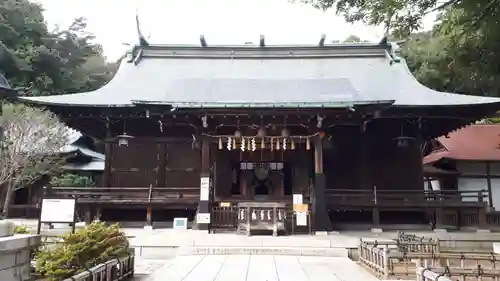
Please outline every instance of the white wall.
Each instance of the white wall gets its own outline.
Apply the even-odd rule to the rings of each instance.
[[[488,191],[488,186],[486,178],[458,178],[458,191],[478,191],[482,189]],[[482,175],[486,177],[487,173],[486,163],[462,162],[457,162],[457,171],[465,175],[469,174],[476,175]],[[500,179],[491,179],[492,199],[492,206],[500,211]],[[490,173],[500,175],[500,163],[495,163],[490,165]],[[475,201],[475,199],[471,198],[468,199],[464,198],[463,201]],[[485,198],[485,201],[489,201],[489,198]]]

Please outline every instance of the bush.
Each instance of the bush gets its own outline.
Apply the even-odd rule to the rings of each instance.
[[[14,230],[14,234],[30,234],[30,232],[27,226],[25,225],[21,225],[19,226],[15,226]]]
[[[108,226],[101,222],[95,222],[82,229],[77,231],[73,234],[67,234],[62,237],[63,242],[47,249],[41,250],[36,257],[36,271],[44,277],[52,281],[61,280],[67,278],[101,263],[105,262],[113,258],[122,257],[130,253],[128,240],[124,233],[120,231],[118,224]]]

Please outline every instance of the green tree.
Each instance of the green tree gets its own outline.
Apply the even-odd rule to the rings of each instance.
[[[451,10],[458,10],[462,11],[461,23],[467,25],[469,31],[474,31],[479,29],[485,22],[496,21],[500,6],[496,0],[448,0],[444,1],[436,0],[290,0],[293,2],[298,1],[312,5],[321,10],[334,9],[339,15],[343,15],[347,22],[356,22],[360,21],[369,25],[377,26],[381,25],[385,26],[387,31],[391,30],[398,38],[404,38],[422,27],[422,21],[424,17],[435,12],[443,12]]]
[[[358,36],[354,35],[350,35],[345,39],[344,39],[343,43],[361,43],[368,42],[367,40],[363,40]]]
[[[3,107],[3,113],[0,117],[0,126],[4,131],[4,136],[0,148],[0,185],[3,196],[3,212],[7,217],[11,198],[14,188],[19,185],[27,185],[38,179],[42,174],[49,174],[59,170],[64,162],[62,158],[58,155],[61,148],[68,143],[67,128],[59,120],[56,116],[49,112],[43,110],[22,105],[5,104]]]
[[[488,0],[467,1],[463,0],[450,0],[444,1],[430,0],[303,0],[320,9],[335,9],[338,14],[343,15],[348,22],[360,21],[370,25],[378,26],[382,25],[386,27],[386,32],[392,39],[408,39],[402,51],[402,55],[406,58],[409,66],[418,80],[427,86],[444,91],[481,95],[500,96],[500,70],[497,63],[500,58],[500,35],[497,31],[500,26],[498,17],[500,6],[498,1]],[[422,19],[434,12],[437,14],[436,23],[432,31],[414,34],[422,27]]]
[[[113,76],[113,68],[108,69],[107,64],[102,54],[102,48],[97,44],[93,43],[94,39],[93,35],[86,32],[86,23],[84,18],[77,18],[67,29],[48,31],[42,13],[42,7],[38,4],[25,0],[0,0],[0,69],[14,86],[25,87],[27,95],[36,95],[59,94],[93,90],[105,84]]]

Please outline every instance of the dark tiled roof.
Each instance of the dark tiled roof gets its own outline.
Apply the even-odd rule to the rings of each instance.
[[[500,161],[500,125],[472,125],[451,133],[450,133],[448,137],[441,137],[437,139],[443,145],[443,149],[435,151],[424,157],[424,164],[429,164],[434,163],[442,159],[447,159],[469,161]]]
[[[156,46],[138,47],[133,58],[122,62],[116,75],[108,84],[93,92],[57,96],[35,97],[27,97],[22,99],[45,104],[92,106],[132,106],[137,103],[169,104],[175,107],[267,107],[271,106],[294,107],[347,107],[358,104],[375,103],[392,103],[396,106],[424,106],[461,105],[500,102],[500,99],[437,92],[418,83],[410,73],[403,59],[398,62],[388,54],[386,48],[378,44],[356,44],[354,45],[334,45],[322,47],[312,46],[272,46],[263,48],[250,46],[201,47],[185,46]]]

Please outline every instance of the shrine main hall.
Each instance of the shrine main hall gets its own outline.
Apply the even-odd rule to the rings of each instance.
[[[419,83],[411,74],[403,58],[398,56],[397,46],[385,39],[378,43],[326,44],[324,37],[315,45],[267,45],[264,37],[255,45],[227,46],[209,45],[202,35],[199,45],[153,45],[142,39],[121,62],[115,77],[100,89],[90,92],[37,97],[21,96],[19,100],[30,105],[44,107],[58,115],[68,126],[104,143],[105,167],[99,188],[53,188],[56,195],[78,197],[78,208],[85,220],[97,217],[109,221],[138,220],[150,225],[181,216],[193,221],[198,229],[239,230],[254,227],[277,231],[321,231],[348,226],[354,223],[377,227],[381,225],[411,224],[441,228],[447,225],[460,228],[461,219],[447,220],[451,215],[474,214],[479,229],[486,224],[487,192],[475,191],[465,201],[466,191],[452,190],[424,190],[423,148],[427,142],[492,115],[500,108],[500,99],[434,91]]]

